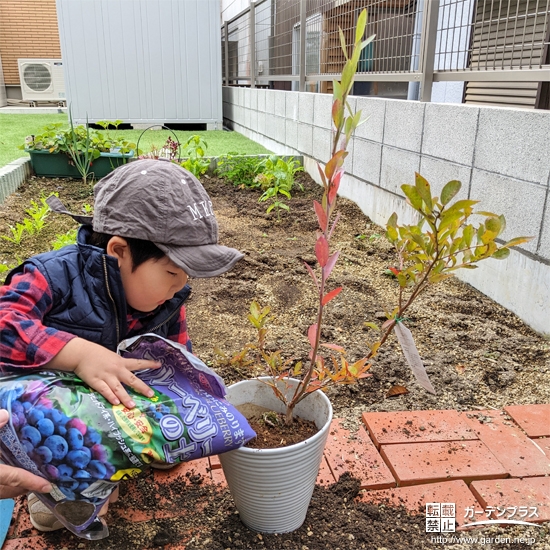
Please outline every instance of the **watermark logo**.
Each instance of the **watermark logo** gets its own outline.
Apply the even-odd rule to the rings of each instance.
[[[467,507],[463,518],[468,521],[462,523],[466,526],[471,526],[497,524],[510,524],[536,526],[533,522],[533,518],[539,518],[538,512],[536,506],[488,506],[480,511],[473,507]],[[447,533],[456,531],[456,522],[457,512],[455,503],[426,503],[426,533]]]
[[[456,503],[426,503],[426,533],[455,532],[456,524]]]

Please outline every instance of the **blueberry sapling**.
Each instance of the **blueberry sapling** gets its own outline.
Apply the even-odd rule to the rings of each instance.
[[[340,40],[346,60],[340,82],[334,81],[332,120],[334,124],[331,158],[324,168],[317,165],[323,186],[323,194],[321,203],[314,201],[314,209],[319,225],[315,247],[315,256],[320,268],[320,278],[306,262],[305,266],[314,283],[318,298],[316,320],[308,329],[308,338],[310,343],[309,364],[305,368],[301,362],[295,364],[283,359],[280,351],[268,353],[264,347],[269,308],[261,308],[255,301],[251,307],[249,319],[258,331],[258,343],[248,345],[240,355],[254,352],[261,361],[270,377],[266,381],[286,407],[285,424],[292,424],[295,406],[313,392],[319,390],[324,391],[331,385],[352,383],[365,376],[368,369],[367,357],[350,364],[346,358],[344,349],[337,345],[321,342],[321,330],[324,309],[328,303],[340,293],[341,287],[328,291],[327,281],[336,263],[339,252],[330,252],[330,241],[338,220],[335,211],[338,188],[344,172],[343,166],[349,141],[361,118],[361,111],[352,114],[347,98],[351,91],[361,51],[374,39],[374,35],[363,41],[368,13],[363,9],[357,21],[354,43],[350,57],[343,32],[340,28]],[[280,389],[280,384],[289,385],[288,376],[302,376],[293,391],[289,393]],[[332,350],[339,357],[320,355],[321,348]]]

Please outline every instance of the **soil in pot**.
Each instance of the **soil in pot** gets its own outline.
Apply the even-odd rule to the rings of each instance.
[[[305,440],[312,436],[319,431],[315,423],[298,417],[294,418],[292,424],[288,425],[285,422],[285,415],[270,410],[264,407],[250,403],[246,403],[235,407],[248,419],[250,425],[257,435],[254,439],[248,442],[246,446],[251,448],[266,449],[283,447],[295,444]]]

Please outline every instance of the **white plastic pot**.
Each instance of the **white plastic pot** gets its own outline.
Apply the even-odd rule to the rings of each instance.
[[[295,415],[314,422],[320,431],[305,441],[290,446],[273,449],[256,449],[244,447],[219,455],[228,485],[242,522],[251,529],[264,533],[282,533],[294,531],[304,522],[319,470],[332,418],[332,405],[324,393],[316,391],[298,404],[295,409]],[[261,406],[277,412],[284,412],[284,406],[276,397],[271,387],[257,379],[241,381],[229,387],[227,398],[230,403],[236,406],[248,403]],[[295,385],[298,381],[290,378],[291,383]]]

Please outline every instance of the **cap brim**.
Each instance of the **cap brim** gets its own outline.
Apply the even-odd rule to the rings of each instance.
[[[240,260],[244,257],[244,254],[235,249],[215,244],[196,246],[172,246],[159,243],[155,243],[157,247],[165,253],[173,262],[184,270],[189,276],[200,278],[212,277],[220,275],[230,270]]]

